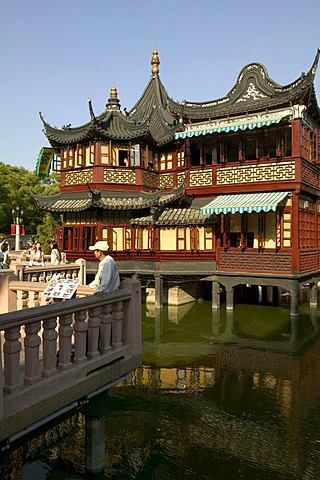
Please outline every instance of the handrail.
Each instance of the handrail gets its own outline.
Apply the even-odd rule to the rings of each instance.
[[[141,286],[139,281],[130,278],[122,281],[119,290],[100,296],[93,295],[93,290],[84,286],[78,288],[79,298],[67,300],[55,300],[51,303],[6,313],[0,315],[0,331],[3,338],[0,344],[0,357],[2,361],[0,368],[0,443],[47,416],[97,391],[107,387],[131,371],[141,365]],[[15,276],[7,276],[9,295],[17,296],[28,289],[33,289],[34,294],[42,292],[46,286],[46,283],[17,281]]]

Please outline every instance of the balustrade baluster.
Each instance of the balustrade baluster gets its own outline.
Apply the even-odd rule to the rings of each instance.
[[[43,342],[43,364],[42,377],[49,377],[57,373],[56,362],[57,364],[57,342],[58,334],[56,330],[57,320],[55,317],[48,319],[43,320],[43,336],[42,334]]]
[[[100,354],[99,349],[100,315],[101,311],[101,307],[97,307],[89,309],[88,314],[88,347],[87,358],[92,359],[97,358]]]
[[[20,352],[22,348],[20,340],[21,335],[19,326],[15,327],[12,327],[5,330],[4,335],[5,341],[3,349],[4,353],[4,393],[12,393],[20,387],[19,369],[20,363]]]
[[[28,306],[28,293],[29,292],[20,290],[18,291],[17,292],[17,310],[21,310],[27,308]]]
[[[122,341],[122,334],[123,312],[123,302],[117,302],[113,305],[113,309],[112,332],[112,348],[115,350],[121,348],[123,344]]]
[[[104,354],[108,352],[112,349],[111,344],[112,317],[112,305],[106,305],[101,308],[101,314],[100,319],[101,317],[100,332],[100,354]]]
[[[72,366],[71,357],[71,340],[73,329],[71,326],[73,319],[73,314],[66,314],[59,317],[60,328],[59,329],[59,353],[58,368],[61,370],[66,370]]]
[[[29,291],[28,294],[28,307],[31,308],[37,306],[38,306],[38,293],[34,291]]]
[[[44,272],[39,272],[39,276],[38,281],[42,283],[46,282],[45,281],[45,272],[43,271]]]
[[[40,321],[36,321],[25,325],[25,333],[26,335],[24,339],[25,359],[25,373],[24,384],[32,384],[40,380],[39,357],[39,346],[41,342],[38,332],[40,331],[41,323]]]
[[[77,364],[83,363],[87,361],[86,351],[87,345],[87,337],[88,325],[86,321],[87,317],[87,311],[81,311],[79,312],[75,312],[74,319],[75,319],[74,326],[75,346],[75,350],[74,363]]]

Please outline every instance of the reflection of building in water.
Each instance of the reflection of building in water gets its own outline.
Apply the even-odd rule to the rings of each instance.
[[[172,368],[162,365],[162,358],[157,358],[157,367],[146,366],[134,372],[131,381],[132,385],[143,387],[142,392],[147,388],[158,390],[162,393],[163,404],[157,412],[159,425],[163,422],[171,422],[176,425],[170,429],[175,433],[171,452],[180,451],[184,427],[192,437],[192,444],[207,449],[210,454],[217,449],[242,462],[248,462],[259,468],[275,471],[275,479],[278,472],[286,472],[287,478],[300,480],[306,468],[306,459],[301,457],[300,450],[306,429],[314,408],[319,407],[320,381],[320,340],[316,340],[299,353],[275,351],[271,341],[269,350],[246,347],[239,345],[218,345],[215,357],[207,357],[202,365],[191,365],[188,360],[180,358],[180,366]],[[179,413],[186,401],[190,410],[183,419],[183,425],[176,419],[171,418],[174,401],[172,394],[183,394],[184,400],[179,398]],[[315,425],[314,434],[308,434],[316,438],[320,431],[320,425]],[[196,391],[196,397],[189,396]],[[305,477],[313,480],[317,477]]]
[[[211,333],[207,338],[202,329],[200,337],[188,342],[167,343],[167,333],[172,331],[161,328],[161,335],[155,337],[152,351],[152,343],[145,343],[148,361],[143,368],[135,372],[131,380],[133,385],[160,391],[166,403],[172,394],[183,394],[178,403],[191,402],[192,415],[187,414],[183,421],[197,448],[208,448],[208,455],[214,456],[216,448],[240,462],[254,463],[258,468],[274,471],[275,477],[284,471],[291,480],[300,480],[305,470],[308,456],[301,455],[301,447],[315,408],[319,407],[320,387],[320,342],[317,338],[317,319],[314,313],[309,318],[289,319],[279,310],[271,311],[265,318],[265,309],[254,312],[260,315],[257,322],[250,321],[254,311],[246,309],[246,317],[241,320],[235,314],[221,310],[212,312]],[[159,413],[159,422],[166,421],[169,414],[164,406]],[[312,437],[320,434],[320,425],[316,425]],[[178,434],[173,438],[178,450],[180,440]],[[182,337],[184,321],[179,324]],[[177,420],[174,432],[179,428]]]
[[[193,303],[188,303],[181,305],[168,305],[165,309],[165,316],[170,322],[179,323],[183,318],[191,309],[193,307]],[[151,318],[155,318],[161,314],[161,311],[155,307],[155,303],[148,303],[146,306],[146,317]]]

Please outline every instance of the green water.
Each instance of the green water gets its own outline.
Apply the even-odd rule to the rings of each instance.
[[[320,480],[320,340],[318,312],[310,312],[307,307],[301,307],[299,319],[290,320],[288,310],[273,306],[237,305],[233,313],[211,311],[210,301],[155,311],[152,307],[145,308],[143,314],[143,367],[135,371],[125,383],[113,388],[109,393],[109,411],[106,417],[106,467],[103,473],[95,477],[99,479],[126,480],[132,479],[147,480]],[[77,414],[6,455],[8,464],[3,463],[1,478],[7,480],[84,479],[84,424],[82,414]]]

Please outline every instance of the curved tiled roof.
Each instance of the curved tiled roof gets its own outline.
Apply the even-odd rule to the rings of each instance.
[[[185,181],[179,187],[175,188],[170,192],[166,192],[159,190],[155,192],[135,191],[109,191],[105,190],[99,191],[93,191],[89,188],[89,192],[83,191],[79,192],[61,193],[49,196],[37,195],[33,195],[37,203],[42,209],[54,212],[68,212],[85,211],[91,207],[109,210],[141,210],[154,207],[157,208],[163,207],[181,198],[185,195]]]
[[[154,215],[150,215],[131,219],[130,223],[133,225],[138,225],[145,226],[149,224],[160,226],[165,226],[192,225],[196,225],[205,223],[209,220],[209,215],[204,215],[200,214],[200,210],[192,208],[167,208],[161,212],[157,219]]]
[[[285,86],[281,86],[270,78],[265,67],[259,63],[252,63],[245,66],[241,71],[235,84],[225,97],[205,102],[175,101],[169,96],[158,74],[158,68],[155,69],[141,96],[130,111],[125,114],[121,112],[118,99],[113,94],[106,106],[106,110],[100,116],[95,116],[90,101],[89,106],[91,120],[87,124],[74,128],[70,126],[59,129],[48,124],[40,113],[44,128],[44,132],[52,146],[56,147],[94,139],[113,139],[139,142],[142,138],[159,146],[173,142],[175,132],[183,128],[183,124],[235,115],[296,104],[303,104],[308,107],[308,111],[315,121],[320,121],[320,112],[315,93],[314,80],[318,64],[320,50],[318,50],[314,61],[309,71],[303,74],[295,81]]]
[[[317,122],[320,120],[320,114],[314,87],[314,81],[319,59],[320,49],[318,49],[315,59],[310,69],[307,73],[302,73],[298,79],[286,86],[282,86],[275,82],[270,78],[266,69],[261,63],[252,63],[247,65],[241,70],[236,83],[226,96],[212,101],[202,102],[201,103],[186,101],[182,103],[182,115],[185,123],[188,120],[194,121],[202,119],[210,119],[256,111],[266,108],[279,108],[280,106],[303,103],[309,108],[309,112]],[[181,104],[174,102],[170,102],[169,105],[172,111],[179,111]]]

